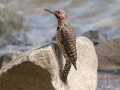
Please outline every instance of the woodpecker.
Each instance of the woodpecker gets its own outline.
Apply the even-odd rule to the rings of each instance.
[[[74,67],[77,71],[76,63],[77,57],[76,42],[76,37],[74,31],[74,30],[67,21],[68,17],[66,13],[62,10],[52,10],[44,9],[47,11],[52,13],[56,18],[58,22],[56,37],[57,44],[61,52],[66,59],[66,62],[63,70],[62,73],[61,77],[62,81],[66,84],[67,80],[67,77],[71,67],[71,65],[72,63]]]

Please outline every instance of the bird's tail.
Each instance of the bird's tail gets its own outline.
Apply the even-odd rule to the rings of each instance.
[[[76,70],[77,70],[76,63],[76,61],[75,61],[71,63],[73,64],[73,65]]]
[[[63,70],[61,78],[64,83],[66,84],[67,82],[67,77],[71,67],[71,62],[68,60],[67,60]]]

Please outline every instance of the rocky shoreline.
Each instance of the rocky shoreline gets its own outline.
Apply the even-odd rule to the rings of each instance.
[[[18,56],[20,54],[34,47],[50,42],[55,39],[56,29],[57,22],[56,21],[52,15],[47,15],[49,14],[44,11],[44,8],[48,8],[53,9],[57,7],[61,8],[59,9],[64,9],[69,16],[68,20],[75,30],[77,37],[81,36],[85,36],[87,37],[94,43],[96,51],[98,58],[98,69],[103,71],[98,71],[98,90],[119,90],[120,88],[119,86],[120,82],[119,78],[120,76],[119,72],[120,62],[120,49],[120,43],[120,29],[119,21],[120,15],[119,17],[120,11],[119,13],[120,2],[119,0],[111,1],[113,0],[105,1],[91,1],[86,0],[86,2],[77,0],[74,2],[73,0],[65,1],[66,2],[52,0],[48,3],[42,0],[38,1],[39,0],[15,0],[17,1],[11,0],[12,1],[1,0],[0,3],[0,56],[0,64],[2,68],[2,63],[7,63]],[[113,72],[106,73],[107,70],[112,70]],[[115,73],[118,72],[117,74]]]

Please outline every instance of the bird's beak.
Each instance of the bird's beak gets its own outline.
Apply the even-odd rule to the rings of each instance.
[[[45,9],[45,10],[54,14],[54,11],[52,10]]]

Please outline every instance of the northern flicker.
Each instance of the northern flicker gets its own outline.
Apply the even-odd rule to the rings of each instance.
[[[67,15],[63,10],[52,10],[44,9],[47,11],[51,12],[56,18],[58,22],[57,30],[56,39],[58,46],[61,52],[66,59],[66,63],[63,70],[61,77],[62,80],[65,84],[67,81],[67,76],[70,70],[71,66],[72,63],[74,67],[77,71],[76,62],[77,58],[76,43],[76,37],[74,31],[74,29],[69,25],[71,24],[67,23],[68,16]]]

